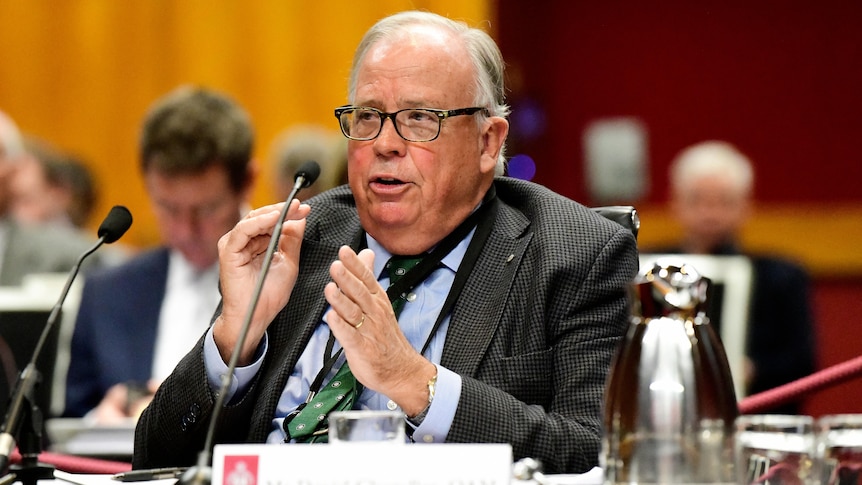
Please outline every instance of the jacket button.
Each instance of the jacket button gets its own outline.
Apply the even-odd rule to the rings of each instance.
[[[196,423],[197,418],[200,414],[201,410],[200,406],[196,403],[192,403],[189,407],[186,414],[182,416],[180,425],[182,431],[186,431],[190,428],[192,424]]]

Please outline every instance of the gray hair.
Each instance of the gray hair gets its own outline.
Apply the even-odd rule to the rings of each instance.
[[[670,181],[673,190],[677,190],[684,186],[688,181],[705,176],[719,175],[728,179],[738,190],[747,195],[753,193],[754,175],[751,160],[731,144],[723,141],[705,141],[691,146],[683,150],[672,162],[670,170]]]
[[[0,111],[0,155],[4,155],[9,160],[16,160],[25,153],[22,137],[18,128],[14,121],[6,114]]]
[[[317,161],[321,167],[321,172],[315,185],[320,192],[341,184],[346,177],[346,140],[338,130],[331,130],[319,125],[309,124],[299,124],[285,130],[279,135],[273,144],[272,157],[274,161],[276,178],[286,182],[289,186],[293,185],[295,173],[300,166],[307,161],[312,160]]]
[[[410,27],[416,25],[431,26],[450,31],[462,40],[470,56],[476,75],[474,90],[474,105],[487,107],[491,115],[506,118],[509,113],[509,107],[505,102],[504,63],[501,52],[492,38],[481,29],[469,27],[466,23],[452,20],[434,13],[419,11],[404,11],[382,19],[368,30],[359,44],[354,56],[349,80],[348,97],[351,103],[355,99],[358,70],[369,50],[380,41],[394,38],[399,34],[409,31]],[[505,168],[505,146],[503,146],[497,160],[497,173],[502,174]]]

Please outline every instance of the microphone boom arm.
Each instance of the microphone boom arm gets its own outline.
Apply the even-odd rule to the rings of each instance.
[[[16,439],[21,441],[19,447],[22,457],[21,464],[15,471],[0,480],[2,484],[10,477],[15,476],[25,485],[35,485],[39,479],[53,479],[53,466],[38,464],[38,456],[41,451],[43,415],[35,399],[35,389],[41,381],[41,375],[37,368],[36,363],[46,342],[57,323],[65,300],[84,260],[103,244],[115,242],[126,232],[132,223],[132,217],[128,209],[122,206],[114,206],[99,227],[97,242],[80,256],[70,271],[61,294],[53,308],[42,331],[29,361],[21,373],[9,398],[9,404],[0,431],[0,473],[5,473],[9,467],[11,453],[16,445]]]
[[[63,304],[85,258],[97,250],[106,241],[103,235],[96,244],[79,257],[69,274],[60,296],[54,305],[28,363],[21,372],[11,395],[0,433],[0,472],[5,472],[17,439],[21,439],[22,465],[26,467],[38,466],[34,480],[53,477],[53,468],[45,469],[37,464],[37,457],[41,450],[43,415],[36,402],[35,391],[41,380],[41,373],[37,370],[36,362],[60,315]],[[23,483],[28,484],[26,477],[20,477]],[[26,434],[21,437],[22,430]]]
[[[221,383],[210,419],[203,449],[199,453],[196,465],[188,469],[177,483],[185,485],[201,485],[210,484],[212,471],[211,467],[212,449],[214,445],[214,437],[220,412],[224,405],[225,397],[232,381],[234,372],[237,366],[240,352],[245,343],[249,328],[261,294],[266,275],[273,259],[273,255],[277,247],[286,215],[292,201],[300,190],[314,182],[319,174],[319,165],[312,161],[304,163],[297,172],[294,185],[288,196],[277,221],[273,229],[271,237],[250,303],[248,310],[227,366],[227,371],[222,376]]]

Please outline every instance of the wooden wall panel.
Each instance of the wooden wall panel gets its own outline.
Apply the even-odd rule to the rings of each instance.
[[[354,49],[364,31],[382,16],[406,9],[429,10],[467,21],[470,25],[487,27],[492,16],[489,0],[338,0],[319,2],[300,0],[263,0],[248,2],[233,0],[67,0],[0,1],[0,109],[13,117],[24,131],[47,139],[88,159],[101,186],[100,206],[92,223],[94,227],[113,204],[128,205],[136,220],[124,242],[137,246],[156,244],[158,236],[137,168],[136,147],[139,123],[151,102],[180,84],[199,84],[224,91],[236,98],[250,112],[257,130],[256,153],[262,176],[254,194],[254,206],[273,201],[268,162],[271,143],[282,130],[297,123],[324,123],[336,128],[332,110],[346,100],[346,81]]]

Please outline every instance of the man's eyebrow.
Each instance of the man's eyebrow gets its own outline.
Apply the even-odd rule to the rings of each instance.
[[[396,104],[399,110],[409,108],[430,108],[433,103],[429,103],[425,101],[417,100],[397,100]],[[361,102],[355,102],[352,106],[363,107],[371,107],[385,111],[383,108],[385,103],[372,99],[368,100],[365,100]]]
[[[430,107],[429,103],[422,101],[399,101],[399,105],[408,108],[425,108]]]

